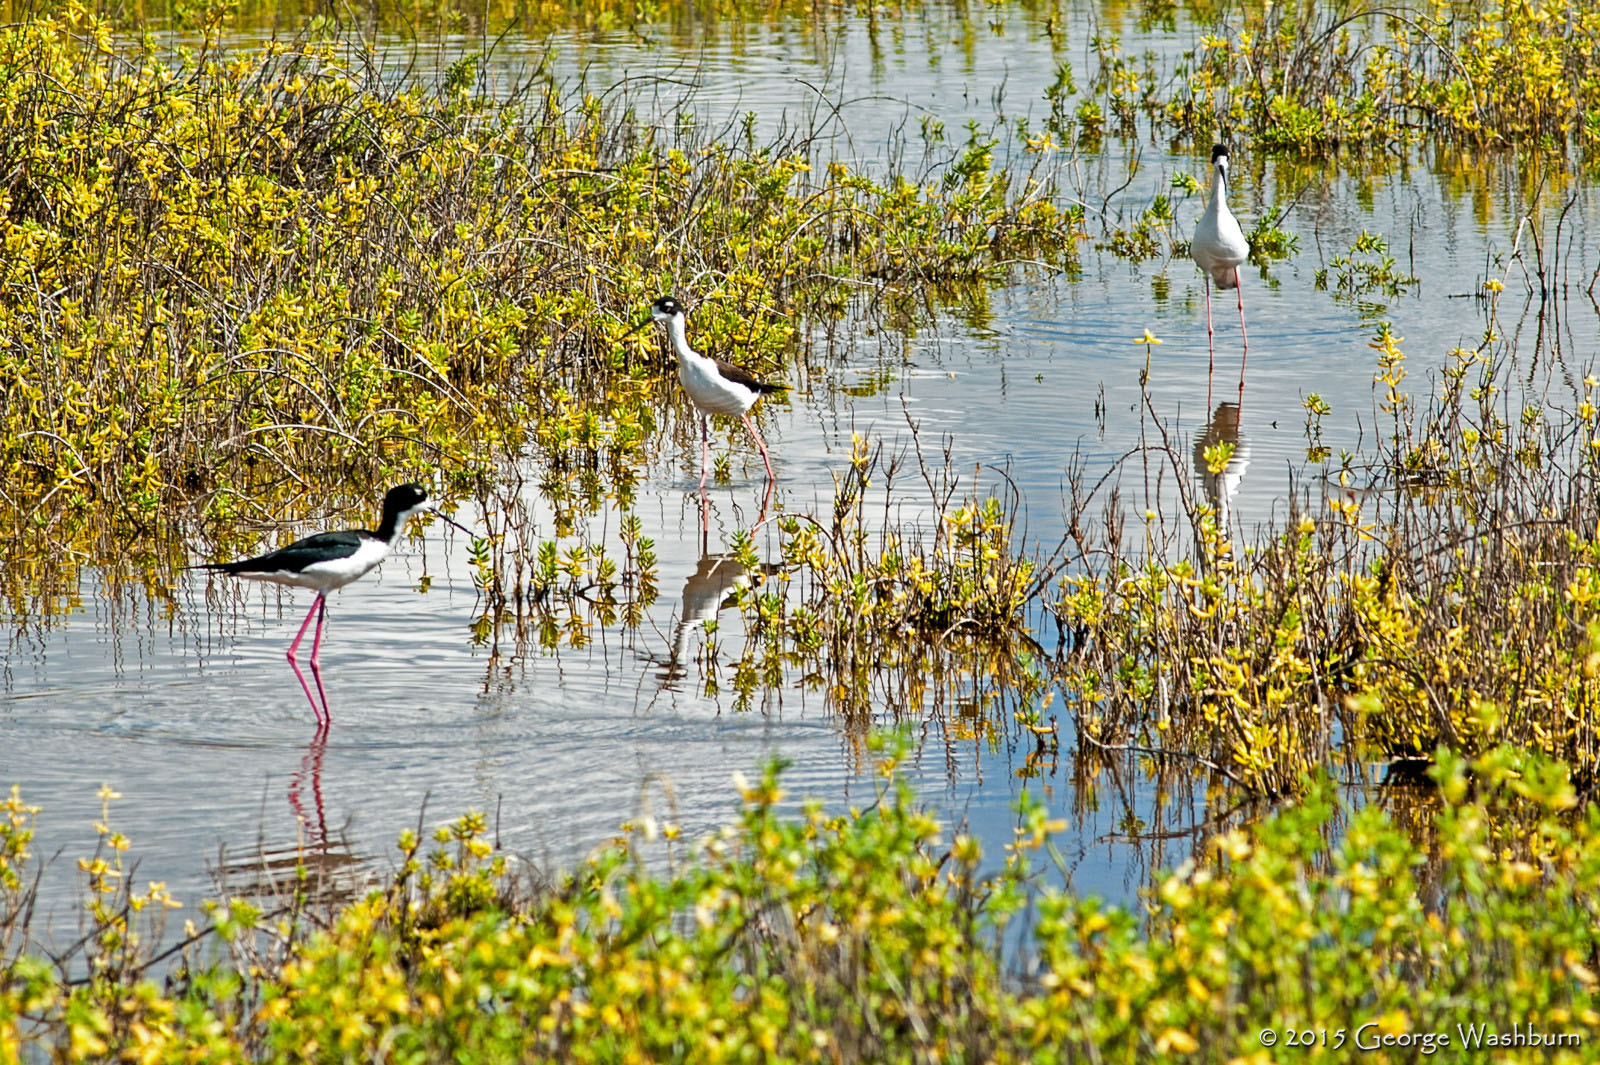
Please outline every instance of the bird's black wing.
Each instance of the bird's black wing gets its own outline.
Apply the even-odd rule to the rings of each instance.
[[[346,557],[357,552],[367,535],[358,530],[347,530],[318,533],[262,555],[232,562],[206,564],[196,567],[233,574],[266,573],[301,570],[314,562]]]
[[[775,384],[761,381],[746,370],[720,358],[714,358],[713,361],[719,374],[727,380],[759,394],[770,394],[785,390],[790,386],[781,383]]]

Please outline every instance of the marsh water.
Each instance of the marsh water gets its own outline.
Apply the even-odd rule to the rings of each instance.
[[[583,647],[497,656],[472,638],[479,605],[463,537],[434,522],[371,577],[332,597],[322,659],[335,726],[321,738],[284,655],[311,597],[183,574],[169,604],[101,581],[90,559],[67,615],[6,617],[0,727],[7,778],[43,809],[35,852],[53,860],[44,884],[57,931],[76,929],[74,858],[93,849],[102,781],[120,791],[113,824],[130,837],[141,879],[162,879],[186,903],[240,887],[256,855],[330,844],[352,886],[387,868],[397,832],[474,808],[492,811],[500,843],[545,869],[569,865],[642,811],[678,821],[690,837],[726,822],[738,804],[731,777],[782,756],[789,790],[837,805],[868,799],[877,781],[860,723],[836,720],[822,692],[792,675],[739,708],[725,684],[713,695],[697,652],[720,598],[700,562],[757,521],[765,484],[758,456],[736,424],[717,426],[713,447],[732,456],[730,477],[713,487],[710,534],[702,537],[694,493],[699,457],[691,425],[679,421],[645,473],[636,510],[656,544],[662,593],[639,627],[594,624]],[[1131,514],[1178,524],[1176,479],[1225,501],[1235,542],[1246,545],[1323,492],[1325,466],[1308,462],[1305,399],[1317,393],[1332,407],[1320,430],[1330,451],[1365,455],[1376,422],[1371,335],[1382,318],[1404,339],[1416,392],[1454,346],[1474,346],[1486,327],[1483,280],[1505,278],[1499,320],[1548,379],[1552,404],[1589,371],[1599,318],[1579,293],[1595,266],[1593,186],[1578,180],[1535,201],[1542,177],[1513,158],[1416,155],[1349,162],[1236,160],[1235,209],[1246,222],[1279,207],[1299,250],[1243,280],[1250,346],[1241,386],[1239,321],[1230,295],[1216,304],[1216,374],[1209,378],[1204,287],[1188,259],[1130,262],[1087,242],[1077,277],[1019,265],[983,299],[952,302],[909,337],[865,324],[798,323],[812,374],[761,416],[778,471],[775,505],[790,513],[823,513],[856,432],[896,453],[951,451],[951,467],[985,487],[1009,478],[1022,496],[1024,548],[1046,551],[1061,537],[1064,479],[1075,461],[1092,479],[1116,469]],[[906,153],[924,116],[959,129],[1046,111],[1043,94],[1063,59],[1092,70],[1094,34],[1119,31],[1125,52],[1192,48],[1194,28],[1137,30],[1085,9],[1070,20],[1059,51],[1028,12],[1006,8],[1002,31],[936,3],[901,21],[778,22],[500,42],[486,76],[511,78],[539,61],[595,91],[627,81],[635,99],[691,108],[714,128],[757,114],[760,133],[825,120],[828,150],[867,164]],[[911,771],[925,799],[974,827],[993,856],[1011,839],[1017,793],[1028,788],[1068,823],[1065,878],[1079,891],[1130,900],[1152,870],[1187,856],[1191,829],[1213,815],[1205,789],[1161,794],[1137,772],[1087,779],[1074,770],[1069,719],[1056,761],[1027,765],[1033,745],[1011,722],[1006,697],[977,664],[941,682],[953,705],[909,707],[885,690],[879,720],[911,725]],[[1059,164],[1096,214],[1137,216],[1158,192],[1177,196],[1179,232],[1191,228],[1202,201],[1171,190],[1175,173],[1206,177],[1203,154],[1113,138],[1063,152]],[[1572,313],[1549,322],[1523,282],[1519,221],[1545,226],[1570,195]],[[1384,235],[1399,270],[1418,279],[1398,295],[1343,299],[1314,285],[1315,274],[1365,232]],[[1222,476],[1196,470],[1193,447],[1209,430],[1237,429],[1240,444]],[[722,611],[717,640],[738,646],[739,613]],[[473,50],[475,38],[438,40],[443,57]],[[772,558],[776,533],[757,529],[757,550]],[[1137,453],[1165,432],[1169,455]]]

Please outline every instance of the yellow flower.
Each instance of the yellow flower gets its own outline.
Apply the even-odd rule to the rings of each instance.
[[[1165,1054],[1174,1051],[1181,1053],[1192,1053],[1199,1048],[1199,1043],[1188,1033],[1174,1027],[1166,1030],[1158,1038],[1156,1048],[1159,1052]]]
[[[1159,345],[1164,341],[1154,336],[1147,328],[1142,337],[1136,339],[1132,342],[1136,344],[1153,345]]]

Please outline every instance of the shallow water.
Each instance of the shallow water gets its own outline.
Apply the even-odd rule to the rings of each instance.
[[[462,538],[436,523],[379,572],[333,597],[322,658],[336,725],[323,743],[314,738],[309,708],[282,655],[311,599],[189,574],[170,608],[84,572],[80,605],[64,618],[10,617],[0,700],[0,734],[10,778],[43,810],[36,853],[56,860],[45,881],[57,931],[74,930],[72,859],[92,850],[102,780],[123,793],[112,821],[133,840],[142,879],[162,879],[187,902],[217,891],[218,870],[252,851],[334,839],[359,870],[384,869],[401,828],[450,819],[469,807],[494,811],[500,841],[545,868],[570,863],[644,809],[681,822],[690,837],[725,822],[737,804],[731,777],[783,756],[789,790],[839,803],[865,801],[877,782],[861,733],[832,716],[823,695],[791,676],[739,712],[729,691],[709,698],[694,655],[703,631],[690,625],[672,668],[687,582],[735,529],[754,524],[764,487],[759,458],[736,427],[718,426],[714,447],[734,452],[731,481],[714,489],[711,539],[702,544],[693,494],[698,458],[691,425],[679,425],[645,481],[636,509],[656,543],[662,595],[638,630],[595,626],[585,648],[498,657],[474,642],[470,626],[480,611]],[[946,310],[908,342],[846,329],[825,372],[762,417],[780,475],[776,502],[788,512],[821,513],[856,431],[906,454],[913,420],[930,455],[948,438],[955,470],[1003,468],[1023,493],[1029,542],[1048,550],[1060,536],[1063,482],[1074,455],[1095,478],[1165,424],[1178,468],[1135,455],[1120,467],[1128,504],[1176,521],[1174,477],[1198,487],[1193,444],[1213,421],[1243,431],[1234,462],[1219,483],[1241,543],[1322,489],[1318,469],[1307,469],[1304,397],[1318,392],[1334,409],[1322,422],[1324,444],[1361,454],[1374,426],[1373,310],[1314,289],[1313,274],[1364,230],[1387,235],[1395,258],[1421,282],[1382,311],[1405,341],[1417,393],[1451,347],[1475,344],[1487,321],[1478,294],[1487,262],[1509,253],[1530,182],[1511,160],[1487,159],[1456,193],[1453,161],[1419,158],[1370,177],[1323,171],[1282,225],[1300,238],[1299,254],[1243,282],[1251,345],[1241,390],[1239,322],[1230,295],[1216,306],[1216,374],[1208,382],[1204,290],[1188,260],[1132,265],[1087,245],[1077,280],[1021,268],[980,317]],[[989,124],[1001,85],[1008,114],[1038,113],[1057,58],[1035,23],[1013,11],[1001,36],[938,12],[870,34],[858,21],[824,33],[780,23],[707,38],[565,38],[504,50],[508,68],[546,54],[564,76],[583,70],[590,87],[659,72],[664,104],[693,83],[692,105],[716,125],[754,108],[767,132],[826,101],[843,102],[833,146],[853,160],[886,159],[899,131],[932,113],[954,132],[970,117]],[[914,722],[913,774],[927,799],[971,823],[994,856],[1011,837],[1017,790],[1030,787],[1072,826],[1064,840],[1073,887],[1126,901],[1155,869],[1187,855],[1182,829],[1206,818],[1206,795],[1161,796],[1135,777],[1076,784],[1066,736],[1058,765],[1026,778],[1027,745],[1009,733],[967,729],[954,709],[900,708],[887,692],[881,718]],[[1062,165],[1118,173],[1136,150],[1143,170],[1109,205],[1138,211],[1180,171],[1202,172],[1203,159],[1107,140],[1104,152]],[[1552,396],[1592,364],[1598,319],[1575,309],[1557,334]],[[1247,223],[1276,199],[1291,171],[1239,159],[1235,206]],[[1585,283],[1593,266],[1593,190],[1582,186],[1568,224],[1578,230],[1570,276]],[[1531,353],[1539,323],[1513,266],[1500,321]],[[1072,22],[1066,56],[1086,72],[1090,19]],[[1171,51],[1193,37],[1183,31],[1124,43]],[[1149,360],[1149,412],[1141,403],[1146,329],[1163,340]],[[952,678],[947,692],[994,695],[984,677]],[[1130,843],[1132,818],[1175,839]],[[720,639],[737,653],[738,613],[726,611]],[[1185,232],[1201,209],[1198,197],[1179,204]],[[831,331],[801,323],[819,352]],[[756,536],[765,556],[776,554],[770,527]],[[926,517],[913,492],[903,520]]]

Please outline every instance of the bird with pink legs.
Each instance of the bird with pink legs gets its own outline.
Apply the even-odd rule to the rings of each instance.
[[[740,416],[760,451],[770,484],[775,476],[766,445],[749,411],[761,397],[784,390],[786,385],[763,382],[747,371],[725,360],[704,355],[693,349],[687,339],[686,310],[673,296],[664,296],[652,303],[650,319],[636,327],[634,332],[653,321],[665,323],[671,345],[678,362],[678,375],[685,392],[699,413],[702,449],[701,474],[699,484],[703,528],[709,520],[705,489],[710,467],[709,415]]]
[[[1248,346],[1239,270],[1249,254],[1249,244],[1227,201],[1229,174],[1228,150],[1225,145],[1217,144],[1212,149],[1212,174],[1207,205],[1195,228],[1190,245],[1192,258],[1205,274],[1208,339],[1208,377],[1214,369],[1214,331],[1211,306],[1211,284],[1224,291],[1230,288],[1237,290],[1243,349],[1241,361],[1241,382]]]
[[[329,727],[331,716],[318,661],[327,595],[369,573],[387,558],[399,540],[410,517],[426,511],[471,535],[471,531],[441,514],[420,485],[408,483],[391,488],[385,496],[381,521],[376,530],[358,529],[318,533],[261,555],[233,562],[201,564],[190,568],[210,570],[242,578],[316,590],[316,597],[286,655],[316,715],[319,733]],[[317,620],[309,662],[321,702],[314,698],[297,661],[297,650],[314,615]]]

